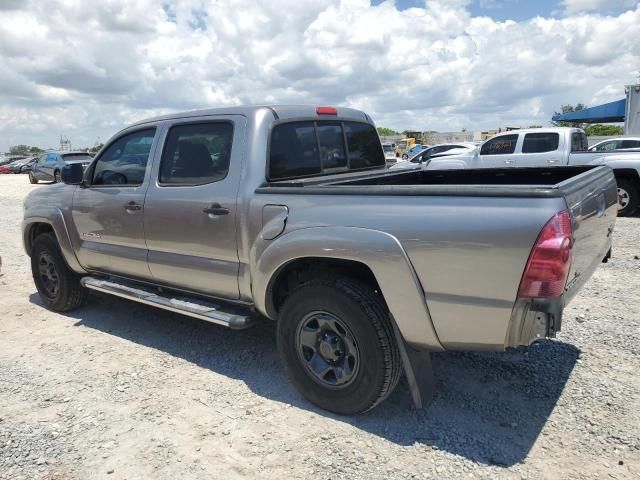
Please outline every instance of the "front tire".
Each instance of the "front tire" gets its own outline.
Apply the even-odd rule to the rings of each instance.
[[[38,183],[38,179],[36,178],[32,172],[29,172],[29,182],[32,184],[36,184]]]
[[[54,235],[50,233],[44,233],[37,237],[31,251],[31,264],[33,279],[41,299],[46,308],[59,312],[66,312],[80,307],[85,301],[89,293],[80,283],[80,276],[71,270],[67,265],[59,248],[58,243]]]
[[[386,399],[398,383],[401,370],[400,354],[394,336],[389,314],[383,301],[372,289],[359,282],[349,279],[330,278],[308,282],[296,288],[285,301],[278,319],[277,342],[280,355],[293,384],[304,397],[314,404],[328,411],[345,415],[359,414],[371,409]]]
[[[618,216],[625,217],[633,215],[639,207],[640,197],[637,184],[631,180],[626,178],[617,178],[618,198]]]

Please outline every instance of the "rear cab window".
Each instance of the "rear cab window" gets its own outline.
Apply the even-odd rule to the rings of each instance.
[[[268,180],[280,180],[366,169],[384,167],[386,163],[377,132],[371,124],[352,121],[296,121],[279,124],[273,128],[270,141],[268,164]]]

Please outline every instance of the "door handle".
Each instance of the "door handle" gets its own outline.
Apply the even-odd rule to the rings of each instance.
[[[209,215],[215,215],[217,216],[226,215],[230,212],[229,211],[228,209],[223,207],[218,203],[214,203],[210,205],[210,206],[203,209],[203,212]]]
[[[135,203],[135,201],[131,201],[124,205],[124,209],[130,212],[142,210],[142,206],[138,204]]]
[[[504,160],[505,165],[506,164],[511,164],[515,162],[512,160]]]
[[[558,163],[558,160],[556,159],[550,159],[546,161],[549,163],[547,164],[553,164]]]

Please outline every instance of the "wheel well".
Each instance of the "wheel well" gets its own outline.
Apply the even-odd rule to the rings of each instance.
[[[635,181],[636,183],[640,185],[640,175],[637,170],[633,169],[617,169],[613,171],[616,179],[627,179]]]
[[[380,287],[371,269],[365,264],[355,261],[340,259],[310,257],[293,260],[284,265],[273,277],[267,290],[267,299],[266,306],[267,312],[271,317],[275,318],[285,299],[292,290],[299,285],[315,278],[338,275],[348,277],[359,281],[376,291],[380,292]]]
[[[46,233],[53,233],[55,237],[55,233],[53,228],[50,224],[41,222],[31,224],[28,239],[29,239],[28,250],[30,252],[36,238],[40,235]]]

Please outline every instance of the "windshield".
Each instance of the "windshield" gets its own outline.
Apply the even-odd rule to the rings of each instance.
[[[93,159],[94,158],[87,154],[83,153],[77,153],[73,154],[63,154],[62,156],[64,161],[80,161],[85,160],[89,162],[93,160]]]

